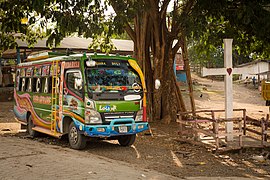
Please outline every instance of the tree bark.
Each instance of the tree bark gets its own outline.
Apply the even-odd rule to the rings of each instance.
[[[148,114],[150,114],[150,120],[155,121],[163,119],[164,122],[168,123],[176,119],[176,115],[177,111],[185,111],[186,109],[179,87],[178,87],[173,69],[174,65],[174,58],[178,49],[172,47],[173,41],[176,37],[172,37],[169,32],[166,25],[166,10],[170,0],[165,1],[159,12],[159,1],[150,0],[148,1],[149,9],[146,11],[141,11],[135,16],[133,29],[128,23],[126,27],[126,31],[131,37],[134,42],[134,56],[139,62],[140,67],[142,68],[145,76],[148,93]],[[154,83],[157,78],[161,81],[161,87],[158,91],[154,87]],[[150,52],[152,57],[150,59]]]
[[[190,101],[191,105],[191,109],[193,113],[194,117],[196,115],[195,112],[196,111],[194,99],[193,90],[193,85],[191,75],[189,62],[188,55],[186,40],[186,38],[187,37],[183,36],[181,38],[181,45],[184,62],[184,65],[186,73],[188,85]]]

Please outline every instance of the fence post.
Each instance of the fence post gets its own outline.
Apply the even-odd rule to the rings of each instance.
[[[239,127],[239,131],[241,134],[239,136],[239,145],[242,149],[243,144],[243,140],[242,131],[243,133],[242,128],[242,121],[240,118],[240,121],[238,123]]]
[[[265,142],[267,142],[267,136],[268,126],[269,118],[269,114],[267,114],[265,122],[265,126],[264,129],[265,127],[265,131],[264,138]]]
[[[264,119],[261,119],[261,134],[262,132],[261,137],[261,145],[264,146],[265,134],[264,136],[265,132],[265,126]]]
[[[243,134],[246,135],[246,122],[247,124],[246,120],[247,122],[246,115],[246,109],[243,109],[243,113],[244,125],[244,130]]]

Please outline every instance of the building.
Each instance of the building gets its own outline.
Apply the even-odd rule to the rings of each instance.
[[[254,77],[259,81],[266,79],[270,80],[270,60],[257,60],[247,63],[236,66],[238,68],[242,68],[242,72],[244,72],[240,75],[240,79],[245,80],[243,79],[249,78],[247,79],[251,79]]]
[[[0,81],[0,87],[9,84],[13,84],[11,72],[13,73],[15,68],[15,64],[23,61],[31,54],[42,51],[52,51],[65,52],[68,50],[78,53],[89,52],[100,52],[99,48],[95,51],[93,49],[89,49],[89,45],[93,42],[91,38],[75,37],[67,37],[62,40],[60,45],[56,47],[49,48],[46,44],[46,39],[41,39],[37,41],[34,45],[30,47],[25,41],[17,40],[18,45],[17,49],[10,49],[4,52],[0,60],[0,72],[1,70],[1,64],[2,66],[3,81],[6,81],[6,83]],[[109,53],[115,54],[117,53],[121,55],[133,55],[134,45],[133,41],[129,40],[112,39],[112,42],[115,48]],[[176,75],[178,81],[186,81],[186,77],[185,72],[183,68],[183,60],[179,49],[179,51],[176,57]],[[1,79],[1,73],[0,76]]]
[[[16,40],[18,45],[17,49],[10,49],[5,51],[0,59],[0,86],[13,86],[13,78],[12,76],[14,72],[16,63],[22,62],[26,59],[28,55],[36,52],[45,51],[56,51],[65,52],[68,50],[78,53],[89,52],[94,52],[94,49],[89,49],[89,45],[91,44],[92,40],[91,38],[73,37],[67,37],[62,40],[60,45],[56,47],[52,48],[47,47],[46,43],[46,39],[42,39],[37,41],[34,45],[30,47],[26,42],[20,40]],[[121,40],[113,39],[112,42],[115,48],[110,53],[117,53],[121,55],[133,55],[133,47],[134,45],[132,41],[128,40]],[[99,48],[96,52],[100,52]]]
[[[177,53],[179,54],[176,54],[175,59],[175,70],[176,78],[178,82],[184,82],[184,84],[187,80],[186,73],[184,66],[184,63],[182,54],[181,53]]]

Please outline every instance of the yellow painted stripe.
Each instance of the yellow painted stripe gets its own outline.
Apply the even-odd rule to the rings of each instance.
[[[143,88],[144,95],[143,100],[143,107],[146,107],[146,95],[147,91],[146,87],[145,80],[143,73],[140,68],[139,66],[135,60],[129,59],[128,61],[132,68],[137,71],[141,79]]]
[[[45,59],[49,57],[49,55],[43,55],[45,56],[40,56],[31,58],[31,57],[26,59],[26,61],[33,61],[38,60]]]

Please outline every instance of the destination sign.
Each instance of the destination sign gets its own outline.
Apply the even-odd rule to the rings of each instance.
[[[93,60],[96,62],[96,66],[101,67],[129,67],[129,63],[127,61],[115,60]]]

